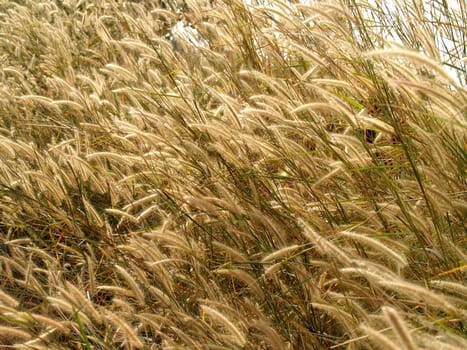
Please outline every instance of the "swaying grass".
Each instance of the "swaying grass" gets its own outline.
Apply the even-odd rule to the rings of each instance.
[[[396,1],[394,9],[379,1],[272,2],[212,1],[23,1],[0,1],[0,345],[20,349],[434,349],[466,349],[466,189],[465,174],[466,154],[465,23],[467,19],[464,1]]]

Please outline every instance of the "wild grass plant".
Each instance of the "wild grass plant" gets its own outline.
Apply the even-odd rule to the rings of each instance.
[[[466,160],[465,1],[395,1],[393,6],[356,0],[300,2],[182,1],[20,0],[0,2],[0,343],[4,348],[36,349],[465,349],[466,312],[465,168]]]

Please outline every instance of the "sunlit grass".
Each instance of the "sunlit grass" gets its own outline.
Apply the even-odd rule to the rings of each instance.
[[[399,2],[396,9],[379,2],[347,1],[298,3],[246,4],[240,1],[188,1],[182,5],[156,1],[25,1],[0,3],[0,113],[0,344],[25,349],[185,348],[190,349],[404,349],[431,348],[461,349],[465,348],[466,290],[465,189],[466,133],[465,47],[465,4]]]

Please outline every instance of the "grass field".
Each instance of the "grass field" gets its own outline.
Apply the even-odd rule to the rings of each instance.
[[[467,8],[464,1],[395,1],[391,7],[380,1],[349,0],[300,3],[278,1],[245,3],[239,0],[133,1],[110,0],[0,0],[0,349],[407,349],[463,349],[467,348],[466,221],[466,37]]]

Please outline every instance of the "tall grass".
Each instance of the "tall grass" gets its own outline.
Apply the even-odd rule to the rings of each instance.
[[[465,175],[466,117],[464,3],[433,2],[430,6],[421,1],[396,1],[397,12],[379,2],[353,1],[245,3],[241,1],[48,1],[0,1],[0,113],[0,344],[20,349],[138,349],[142,348],[231,349],[386,349],[465,349],[466,306]]]

